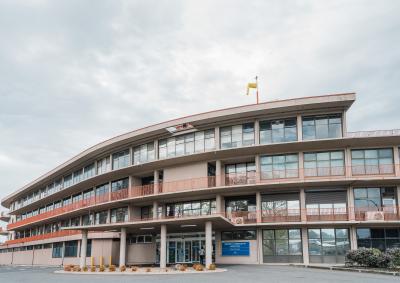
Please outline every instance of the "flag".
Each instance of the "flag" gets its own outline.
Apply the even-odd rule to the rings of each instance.
[[[251,88],[253,89],[257,89],[257,83],[248,83],[247,90],[247,95],[249,95],[249,92]]]

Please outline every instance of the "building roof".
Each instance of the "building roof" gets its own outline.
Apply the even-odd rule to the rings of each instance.
[[[109,139],[95,145],[87,149],[63,163],[31,182],[2,199],[1,204],[5,207],[9,207],[11,203],[26,193],[38,189],[38,187],[46,185],[55,179],[60,177],[80,165],[100,155],[105,152],[115,149],[124,145],[168,134],[167,128],[187,123],[189,123],[195,127],[200,127],[234,120],[243,119],[265,115],[272,115],[284,112],[294,112],[332,108],[347,110],[355,100],[355,93],[345,93],[341,94],[334,94],[319,96],[315,96],[265,102],[263,103],[246,105],[211,111],[179,118],[156,124],[135,130]]]

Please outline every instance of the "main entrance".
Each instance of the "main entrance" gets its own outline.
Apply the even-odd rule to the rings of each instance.
[[[205,248],[205,233],[175,233],[173,234],[167,234],[167,264],[184,263],[193,263],[200,262],[200,257],[199,252],[201,247]],[[159,239],[157,239],[157,259],[159,262]],[[213,252],[215,245],[214,235],[213,236]]]

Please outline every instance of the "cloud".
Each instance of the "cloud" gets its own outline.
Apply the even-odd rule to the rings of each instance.
[[[260,78],[260,88],[262,101],[341,92],[356,91],[359,97],[349,114],[349,130],[361,130],[398,128],[399,116],[397,106],[400,101],[397,89],[400,78],[400,34],[399,1],[124,1],[43,1],[1,1],[0,6],[0,110],[0,198],[6,195],[88,147],[107,138],[154,123],[199,112],[239,105],[253,103],[255,98],[244,96],[245,84],[257,74]]]

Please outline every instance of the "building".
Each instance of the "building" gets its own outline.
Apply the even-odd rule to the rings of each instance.
[[[81,264],[115,264],[119,265],[152,264],[192,263],[200,260],[199,249],[204,246],[206,265],[214,261],[218,264],[295,263],[343,263],[346,251],[360,247],[375,247],[382,250],[400,246],[400,211],[398,205],[400,194],[400,176],[399,157],[400,131],[347,132],[346,127],[346,114],[355,99],[355,94],[349,93],[278,101],[242,106],[194,115],[150,126],[107,140],[88,149],[3,199],[1,204],[10,210],[0,216],[0,220],[8,222],[7,230],[8,240],[0,248],[0,264]]]

